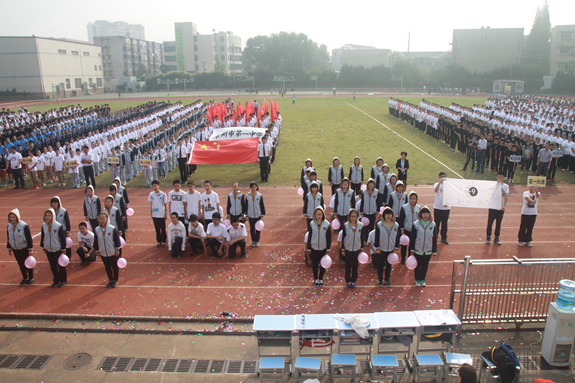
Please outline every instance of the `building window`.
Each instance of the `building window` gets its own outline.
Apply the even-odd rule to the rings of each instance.
[[[570,53],[570,49],[564,48],[562,50],[561,48],[559,54],[562,55],[568,55]]]
[[[216,55],[214,55],[214,61],[217,61],[218,60],[218,56]]]
[[[198,46],[196,45],[194,45],[194,51],[197,51],[198,50]]]
[[[74,55],[79,55],[79,52],[77,51],[71,51],[71,54]]]
[[[224,46],[220,46],[220,50],[222,53],[225,49],[225,47]]]
[[[83,55],[86,56],[90,56],[90,52],[83,52]]]
[[[198,55],[195,55],[194,58],[195,61],[198,61]]]
[[[175,56],[166,56],[165,59],[165,61],[170,61],[174,62],[177,61],[177,57]]]
[[[558,70],[566,70],[566,66],[567,68],[566,64],[559,64],[558,66]]]
[[[81,78],[75,78],[75,88],[82,88],[82,82]]]
[[[60,49],[58,51],[59,54],[67,54],[66,50]]]
[[[224,38],[222,35],[220,38],[220,42],[224,42]]]
[[[571,39],[572,32],[561,32],[561,39]]]
[[[199,71],[199,65],[196,64],[195,66],[195,70],[198,71]]]
[[[197,36],[194,36],[193,39],[194,42],[197,42]]]
[[[66,87],[66,89],[70,89],[71,88],[71,84],[70,79],[65,79]]]
[[[88,83],[89,81],[89,86],[92,86],[93,84],[92,78],[87,79],[89,80]]]
[[[225,57],[227,57],[225,55],[221,55],[220,58],[221,61],[225,61]]]
[[[100,64],[99,66],[99,70],[101,71],[102,70],[102,66]]]
[[[97,65],[94,65],[94,70],[97,71]]]
[[[164,49],[165,52],[176,52],[176,46],[165,46]]]

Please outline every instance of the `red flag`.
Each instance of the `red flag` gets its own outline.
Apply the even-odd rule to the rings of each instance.
[[[267,113],[268,113],[269,109],[269,105],[267,100],[264,100],[265,107],[264,108],[264,114]]]
[[[206,116],[208,119],[210,123],[211,126],[212,122],[212,111],[211,107],[208,107],[207,111]]]
[[[270,112],[271,120],[272,122],[276,120],[277,116],[276,111],[277,113],[277,105],[275,100],[272,100],[271,105],[271,114]]]
[[[195,141],[189,161],[189,164],[205,165],[214,164],[226,164],[249,163],[254,163],[258,162],[258,153],[257,149],[259,142],[259,137],[233,140],[205,141]]]

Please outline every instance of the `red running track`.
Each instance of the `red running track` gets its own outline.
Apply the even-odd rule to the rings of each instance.
[[[62,288],[50,288],[52,278],[47,260],[39,247],[39,236],[35,238],[34,255],[38,261],[35,271],[36,284],[27,288],[17,286],[21,277],[16,261],[5,252],[0,263],[0,314],[84,314],[102,316],[218,317],[221,311],[232,311],[239,315],[347,312],[364,312],[448,308],[453,260],[463,259],[465,255],[485,259],[573,257],[575,245],[573,214],[575,210],[575,188],[571,186],[548,187],[544,189],[534,233],[533,248],[517,247],[517,234],[520,218],[522,186],[511,186],[511,196],[503,222],[502,246],[484,244],[487,215],[486,210],[453,208],[449,223],[449,245],[439,245],[438,256],[431,260],[426,289],[413,286],[413,272],[400,265],[395,266],[391,276],[392,288],[377,287],[377,272],[370,263],[360,266],[357,288],[347,289],[343,280],[344,268],[342,262],[336,262],[326,273],[325,288],[313,288],[311,268],[304,264],[303,245],[305,222],[302,213],[302,201],[295,187],[264,187],[260,188],[268,210],[260,248],[249,248],[249,258],[211,259],[203,255],[185,256],[180,260],[171,257],[165,248],[155,249],[155,234],[149,214],[147,198],[150,189],[130,188],[131,206],[136,212],[129,220],[129,227],[124,255],[129,265],[121,271],[119,285],[116,289],[106,289],[107,278],[101,261],[80,267],[75,251],[68,269],[68,284]],[[18,207],[23,220],[29,224],[33,235],[40,232],[42,214],[49,205],[49,200],[57,191],[69,213],[73,229],[83,220],[83,191],[74,189],[49,190],[0,191],[3,203],[0,209],[5,220],[11,208]],[[420,204],[432,207],[434,194],[431,186],[408,187],[418,192]],[[229,188],[216,188],[224,208]],[[102,198],[108,193],[98,187],[96,193]],[[335,260],[337,248],[334,243],[331,255]],[[6,232],[2,230],[1,239],[6,243]],[[72,230],[72,236],[75,244],[77,230]]]

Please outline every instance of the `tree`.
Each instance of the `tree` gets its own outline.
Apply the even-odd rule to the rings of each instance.
[[[116,86],[116,91],[119,92],[125,92],[126,85],[123,83]]]
[[[139,93],[141,89],[141,85],[140,84],[136,84],[135,87],[135,88]]]
[[[218,58],[215,63],[214,67],[214,71],[217,72],[223,73],[225,72],[225,68],[223,64],[220,62],[219,58]]]
[[[527,65],[531,65],[544,68],[547,73],[549,69],[550,43],[551,35],[551,27],[550,18],[547,0],[546,0],[542,8],[537,8],[535,19],[532,26],[531,31],[527,39],[523,55],[523,63]]]
[[[168,66],[166,64],[162,63],[159,68],[161,73],[163,74],[168,73]]]
[[[417,64],[415,61],[408,61],[401,59],[395,61],[391,69],[391,75],[397,77],[403,77],[403,88],[413,87],[417,87],[421,86],[421,82],[422,78],[421,73]],[[396,83],[396,87],[400,85],[400,83]]]
[[[144,78],[147,73],[147,68],[145,64],[141,63],[140,63],[137,68],[136,71],[136,76],[139,78]]]

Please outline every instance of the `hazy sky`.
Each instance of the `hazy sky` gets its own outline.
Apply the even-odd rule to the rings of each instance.
[[[403,1],[320,1],[316,0],[252,1],[225,0],[215,1],[101,0],[94,1],[70,0],[5,1],[2,6],[3,21],[0,25],[0,36],[38,36],[87,40],[87,24],[97,20],[120,21],[144,25],[147,40],[160,42],[174,39],[174,22],[191,21],[196,23],[201,34],[210,34],[212,30],[233,32],[241,37],[243,47],[248,38],[258,35],[267,35],[282,31],[304,33],[319,44],[326,44],[329,51],[349,43],[403,51],[407,50],[408,35],[411,31],[410,51],[449,51],[453,29],[476,28],[487,25],[492,28],[513,27],[524,27],[524,34],[529,34],[535,15],[537,7],[543,5],[544,0],[423,1],[419,0]],[[548,0],[552,25],[575,24],[575,0]]]

